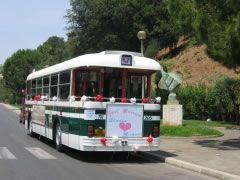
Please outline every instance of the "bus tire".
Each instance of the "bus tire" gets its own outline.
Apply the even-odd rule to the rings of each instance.
[[[33,130],[33,125],[31,119],[29,121],[28,133],[30,137],[34,137],[35,132],[34,134]]]
[[[63,152],[63,151],[64,148],[62,143],[61,140],[62,142],[61,137],[61,130],[59,122],[57,122],[55,128],[55,146],[57,150],[57,151],[62,152]]]

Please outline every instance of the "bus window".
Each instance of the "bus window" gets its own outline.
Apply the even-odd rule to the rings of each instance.
[[[36,94],[36,89],[31,89],[31,98],[34,99],[34,97]]]
[[[58,81],[58,75],[56,74],[54,75],[52,75],[51,78],[51,83],[50,92],[50,96],[51,98],[55,96],[57,96]]]
[[[49,81],[49,77],[44,77],[43,80],[43,96],[45,96],[49,97],[49,86],[50,88],[49,84],[50,86]]]
[[[36,94],[36,79],[35,79],[31,81],[31,98],[34,99],[34,97]]]
[[[121,76],[121,72],[116,70],[110,73],[105,73],[104,76],[104,96],[107,97],[114,97],[121,98],[121,85],[122,81]]]
[[[37,86],[38,88],[42,87],[42,78],[38,78],[40,79],[37,79]]]
[[[141,99],[142,97],[142,76],[138,75],[130,75],[128,79],[128,87],[130,88],[126,88],[129,90],[127,94],[128,94],[128,98],[134,97],[138,99]]]
[[[43,80],[43,87],[49,87],[49,77],[44,77]]]
[[[63,71],[65,72],[61,72],[60,75],[60,84],[64,84],[68,83],[69,85],[70,81],[70,71]]]
[[[38,78],[40,79],[37,79],[37,95],[40,95],[41,97],[42,93],[42,78]]]
[[[65,100],[68,99],[68,98],[70,94],[70,71],[64,71],[66,72],[61,72],[60,75],[59,91],[59,97],[61,100]]]
[[[85,96],[95,97],[98,93],[99,95],[99,79],[98,81],[99,76],[98,76],[97,72],[93,71],[88,71],[80,72],[80,71],[76,73],[76,90],[75,92],[76,96],[80,96],[87,95]]]
[[[59,98],[62,100],[67,100],[70,94],[69,95],[70,91],[70,85],[69,84],[67,85],[59,85]]]
[[[36,88],[36,80],[32,80],[32,88]]]
[[[54,75],[52,75],[51,78],[51,85],[57,85],[58,83],[58,75],[56,74]]]
[[[28,81],[27,82],[26,90],[28,91],[26,91],[27,93],[26,99],[29,100],[30,100],[31,96],[31,81],[30,80]]]

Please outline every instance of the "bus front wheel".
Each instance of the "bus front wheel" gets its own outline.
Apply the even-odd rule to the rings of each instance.
[[[61,131],[60,124],[58,123],[56,124],[55,137],[55,141],[56,149],[60,152],[64,151],[63,150],[63,146],[61,140]]]

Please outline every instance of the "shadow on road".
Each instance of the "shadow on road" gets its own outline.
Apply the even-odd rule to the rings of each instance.
[[[104,164],[108,163],[113,164],[118,163],[116,164],[123,163],[131,163],[136,164],[149,163],[156,163],[161,162],[163,161],[157,160],[152,161],[151,159],[144,158],[144,155],[140,155],[137,153],[131,152],[133,153],[123,152],[85,152],[76,150],[71,148],[65,147],[63,153],[72,158],[76,160],[77,160],[89,163],[95,163]],[[55,149],[55,145],[53,141],[43,137],[40,137],[36,135],[35,138],[39,139],[42,143],[46,144],[54,149]],[[156,153],[159,151],[155,152]]]
[[[138,164],[149,163],[157,163],[162,161],[158,160],[160,161],[153,161],[150,159],[145,158],[143,155],[139,155],[138,153],[118,152],[86,152],[75,150],[70,148],[66,148],[66,150],[67,151],[63,152],[72,158],[82,161],[90,163],[106,164],[116,164],[123,163],[121,164],[128,163]]]
[[[240,137],[239,139],[235,139],[219,140],[196,140],[194,143],[198,145],[200,145],[204,147],[213,148],[220,150],[240,150]]]
[[[160,150],[152,153],[154,154],[158,154],[165,157],[176,157],[177,155],[173,153],[168,152]]]

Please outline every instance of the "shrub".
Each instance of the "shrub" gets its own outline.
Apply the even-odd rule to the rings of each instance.
[[[178,98],[183,106],[184,119],[203,119],[210,118],[214,120],[236,121],[239,125],[240,123],[240,79],[224,78],[224,79],[217,81],[214,87],[208,87],[204,85],[193,86],[189,86],[181,87],[178,94]]]
[[[183,110],[184,118],[187,119],[204,119],[208,117],[208,113],[206,110],[207,102],[206,98],[208,93],[208,89],[207,87],[203,85],[198,85],[200,86],[187,86],[180,89],[178,93],[178,98],[181,104],[183,104]]]
[[[216,104],[216,111],[221,114],[221,119],[236,121],[240,124],[240,115],[239,117],[240,109],[240,79],[226,78],[217,82],[214,88],[216,100],[215,102]]]

